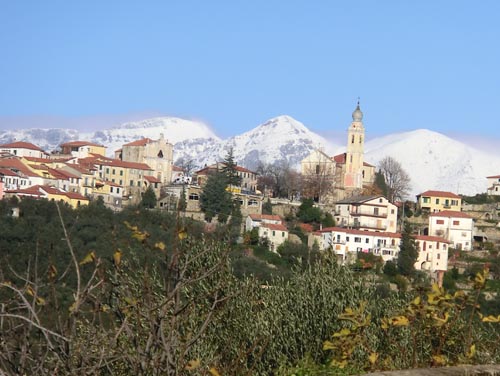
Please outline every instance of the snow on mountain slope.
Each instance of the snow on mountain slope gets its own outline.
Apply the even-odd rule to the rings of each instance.
[[[10,130],[2,131],[0,129],[0,144],[5,144],[17,141],[29,142],[34,144],[47,151],[52,151],[58,144],[77,139],[80,131],[72,129],[59,129],[55,128],[51,129],[41,129],[33,128],[31,129]]]
[[[196,140],[193,145],[190,141],[175,145],[175,159],[193,159],[199,166],[222,160],[231,146],[233,147],[235,160],[241,165],[254,170],[260,162],[268,163],[281,162],[287,162],[293,167],[298,167],[301,160],[316,148],[321,147],[328,149],[334,149],[332,145],[324,138],[312,132],[303,124],[289,116],[283,115],[271,119],[251,130],[240,135],[224,140],[212,145],[201,144]]]
[[[196,139],[213,140],[211,141],[216,142],[220,140],[207,125],[201,122],[173,117],[159,117],[136,122],[125,123],[107,130],[97,131],[90,137],[91,141],[102,144],[108,147],[108,153],[112,153],[117,149],[121,148],[123,144],[145,137],[153,139],[158,139],[161,133],[170,142],[174,144],[195,138]]]
[[[457,193],[470,195],[485,192],[487,188],[486,176],[500,174],[500,156],[488,154],[439,133],[424,129],[414,131],[390,135],[368,141],[365,146],[365,160],[376,165],[383,157],[390,156],[398,161],[410,176],[412,187],[411,194],[413,199],[415,195],[430,189],[450,191]]]

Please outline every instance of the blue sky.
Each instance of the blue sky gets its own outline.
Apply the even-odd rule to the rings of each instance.
[[[163,115],[200,119],[208,123],[220,137],[226,137],[242,133],[277,115],[289,114],[317,133],[331,136],[344,132],[359,95],[369,137],[421,128],[461,137],[500,138],[499,104],[500,100],[500,2],[495,0],[469,1],[395,1],[297,1],[291,0],[173,1],[4,1],[0,6],[0,129],[20,127],[76,127],[87,130],[110,126],[117,122]]]

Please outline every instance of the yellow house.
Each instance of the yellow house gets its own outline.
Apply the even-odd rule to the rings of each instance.
[[[417,195],[417,208],[421,210],[426,212],[433,213],[445,210],[456,211],[461,211],[462,200],[460,196],[451,192],[443,191],[429,190],[424,192]]]
[[[106,148],[105,146],[86,141],[73,141],[65,143],[60,145],[62,150],[62,154],[67,155],[71,155],[77,158],[85,158],[90,156],[94,154],[105,156],[106,152]]]
[[[23,189],[11,190],[5,192],[8,197],[15,196],[20,197],[24,197],[45,198],[49,200],[57,201],[61,201],[66,203],[70,205],[71,207],[76,208],[80,206],[89,204],[89,199],[81,194],[73,192],[65,192],[57,188],[51,186],[41,185],[37,185]]]

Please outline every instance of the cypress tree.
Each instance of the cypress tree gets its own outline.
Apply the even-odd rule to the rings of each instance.
[[[418,251],[416,243],[414,238],[411,232],[411,226],[409,222],[405,222],[404,231],[402,232],[402,236],[400,246],[400,250],[397,262],[399,273],[405,276],[412,276],[415,271],[414,265],[418,257]]]

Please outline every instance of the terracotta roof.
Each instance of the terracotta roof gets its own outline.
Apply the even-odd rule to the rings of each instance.
[[[270,220],[277,221],[282,221],[281,217],[277,215],[256,214],[255,214],[249,214],[250,218],[254,221]]]
[[[0,175],[7,176],[18,176],[18,174],[11,170],[7,168],[0,168]]]
[[[160,182],[162,181],[157,178],[153,176],[146,176],[145,174],[144,179],[146,179],[148,182],[153,183],[162,183]]]
[[[314,230],[312,225],[310,224],[302,223],[297,224],[299,225],[299,226],[303,231],[311,233]]]
[[[46,158],[42,158],[26,156],[21,157],[27,161],[31,162],[48,163],[55,162],[57,161],[52,159]]]
[[[364,203],[371,200],[379,198],[384,198],[384,196],[380,195],[374,195],[370,196],[355,196],[344,199],[337,202],[337,204],[359,204]]]
[[[345,164],[346,162],[346,153],[342,153],[332,157],[330,158],[333,160],[337,163],[340,164]],[[374,167],[374,166],[366,162],[363,162],[363,165],[369,167]]]
[[[490,176],[486,177],[489,179],[490,178],[500,178],[500,175],[496,175],[494,176]]]
[[[288,230],[285,226],[281,224],[276,224],[264,223],[263,222],[262,227],[272,229],[270,230],[283,231],[288,231]]]
[[[172,167],[172,171],[174,171],[183,172],[184,170],[183,168],[173,165]]]
[[[122,145],[124,146],[144,146],[152,142],[153,142],[153,140],[148,138],[144,138],[142,139],[136,140],[132,142]]]
[[[450,244],[451,242],[441,237],[436,236],[418,235],[414,235],[415,240],[432,241],[446,243]]]
[[[39,147],[31,143],[27,142],[11,142],[13,143],[4,144],[0,145],[0,148],[21,148],[39,151],[45,153],[45,151]]]
[[[88,198],[84,196],[79,193],[75,192],[66,192],[65,194],[68,198],[72,199],[76,199],[89,201],[89,199]]]
[[[460,199],[461,197],[454,193],[445,191],[429,190],[427,191],[426,191],[417,195],[417,198],[422,196],[429,197],[438,197],[451,198],[455,198]]]
[[[124,161],[117,159],[110,159],[106,158],[106,159],[99,160],[94,163],[106,166],[127,168],[143,170],[153,170],[148,165],[144,163],[130,162]]]
[[[236,166],[235,169],[238,171],[242,172],[246,172],[254,174],[255,174],[257,173],[246,168],[240,166]]]
[[[1,159],[0,160],[0,167],[8,168],[20,171],[23,174],[27,176],[35,177],[39,177],[41,176],[32,171],[18,158],[3,158]]]
[[[69,146],[72,147],[91,146],[104,147],[103,145],[98,144],[87,141],[71,141],[69,142],[68,142],[60,144],[61,147]]]
[[[473,218],[467,214],[463,212],[458,211],[444,210],[445,211],[441,211],[430,214],[431,217],[444,217],[451,218],[455,217],[456,218]]]
[[[346,233],[347,234],[371,236],[382,237],[401,238],[401,233],[379,232],[369,231],[353,229],[350,229],[338,227],[329,227],[318,231],[316,233],[340,232]]]
[[[55,177],[66,179],[73,178],[81,178],[77,175],[73,174],[68,171],[61,169],[57,169],[49,168],[48,171]]]
[[[12,193],[24,195],[40,197],[45,195],[41,192],[38,185],[34,186],[22,189],[6,190],[5,193]]]

